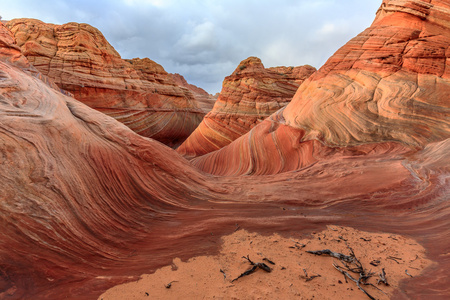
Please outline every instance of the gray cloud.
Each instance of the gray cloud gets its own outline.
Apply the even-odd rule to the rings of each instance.
[[[101,30],[108,40],[124,58],[147,57],[159,63],[169,72],[182,74],[189,82],[201,87],[212,93],[219,92],[224,77],[230,75],[240,61],[250,56],[259,56],[266,67],[277,66],[293,66],[309,64],[318,68],[340,47],[371,24],[382,0],[296,0],[133,0],[99,0],[95,1],[85,0],[36,1],[32,0],[0,0],[1,14],[4,19],[23,17],[30,17],[57,24],[61,24],[72,21],[91,24]]]

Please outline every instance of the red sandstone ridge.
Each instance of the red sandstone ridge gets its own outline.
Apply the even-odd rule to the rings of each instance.
[[[177,73],[173,73],[175,74],[170,74],[177,85],[184,87],[190,90],[194,95],[198,105],[200,109],[202,109],[205,113],[205,114],[211,111],[217,98],[215,96],[211,95],[203,89],[192,84],[189,84],[183,76]]]
[[[227,261],[214,261],[214,273],[187,274],[183,279],[209,278],[221,283],[248,269],[249,263],[240,257],[247,255],[259,262],[265,257],[277,262],[277,271],[266,273],[260,270],[233,283],[237,298],[247,298],[249,283],[269,282],[261,298],[279,297],[279,287],[273,282],[284,281],[283,289],[298,291],[308,282],[299,277],[302,267],[311,275],[317,270],[308,261],[327,260],[320,272],[337,272],[314,279],[326,299],[336,299],[327,287],[343,296],[366,297],[352,282],[339,284],[334,278],[343,278],[331,265],[331,258],[310,256],[295,243],[309,237],[314,240],[306,249],[317,250],[339,244],[337,251],[346,252],[350,246],[368,269],[374,272],[373,283],[384,267],[389,279],[398,276],[387,292],[395,299],[448,299],[450,294],[448,241],[450,237],[449,161],[450,139],[435,128],[438,118],[428,118],[428,124],[416,118],[424,129],[415,133],[420,141],[424,132],[428,132],[428,143],[421,149],[413,149],[400,142],[373,143],[335,149],[323,147],[322,159],[304,168],[268,176],[219,177],[200,172],[173,150],[151,139],[144,138],[117,121],[56,90],[27,70],[28,62],[22,57],[17,61],[17,49],[0,28],[0,198],[0,299],[95,299],[111,286],[137,279],[175,261],[181,263],[178,273],[191,269],[180,262],[196,256],[214,255],[221,247],[221,238],[243,227],[250,235],[239,232],[229,247],[225,244]],[[385,251],[379,266],[368,265],[369,261],[381,258],[365,249],[393,249],[389,241],[402,242],[422,245],[433,265],[426,269],[422,250],[415,252],[420,258],[400,250],[394,254],[398,262],[383,263],[388,259]],[[251,145],[264,154],[270,138],[282,140],[274,126],[265,139]],[[275,233],[283,233],[283,239],[273,236],[266,244],[254,233],[261,233],[266,237]],[[192,281],[163,291],[176,291],[180,287],[194,288],[197,283]],[[296,133],[280,128],[279,132],[295,141]],[[371,286],[363,286],[371,293],[384,297],[382,293]],[[439,96],[431,89],[421,99],[426,106],[427,96]],[[286,285],[284,271],[292,275],[292,282]],[[135,291],[145,299],[147,286]],[[334,224],[330,233],[320,233],[328,224]],[[392,273],[388,266],[398,264],[400,272]],[[441,109],[440,99],[434,98],[437,114]],[[423,109],[417,103],[412,110],[415,115]],[[359,229],[341,231],[337,225]],[[338,233],[349,242],[348,246],[341,242]],[[403,86],[400,82],[396,89],[401,96]],[[221,279],[220,268],[229,276]],[[328,84],[329,93],[333,93],[333,86]],[[265,159],[269,167],[272,156]],[[434,78],[438,83],[448,79]]]
[[[16,19],[8,22],[7,27],[11,29],[23,53],[33,65],[42,73],[50,78],[63,89],[73,94],[76,99],[120,121],[136,132],[144,136],[153,138],[171,146],[179,145],[199,124],[205,113],[199,106],[195,97],[188,89],[178,86],[170,75],[158,64],[147,58],[141,59],[123,60],[111,45],[107,41],[98,29],[86,24],[70,23],[62,25],[47,24],[38,20],[30,19]]]
[[[29,74],[41,80],[46,83],[50,87],[67,95],[72,95],[69,93],[61,89],[51,80],[46,76],[39,72],[34,66],[30,64],[26,57],[22,54],[21,50],[18,46],[11,32],[5,25],[3,21],[0,24],[0,59],[6,63],[20,68],[25,71]]]
[[[4,61],[11,65],[17,66],[23,69],[29,68],[31,66],[27,59],[23,55],[20,48],[16,44],[11,32],[1,23],[0,28],[0,58]]]
[[[413,148],[422,148],[429,143],[443,140],[449,137],[450,61],[450,11],[448,1],[384,1],[372,26],[351,40],[334,54],[325,65],[302,84],[288,105],[256,127],[249,133],[223,149],[195,159],[193,163],[204,171],[222,175],[253,174],[271,174],[293,170],[310,165],[319,159],[318,153],[339,147],[351,147],[373,143],[399,142]]]
[[[251,129],[273,113],[289,103],[301,83],[314,72],[315,68],[309,66],[265,68],[260,59],[255,57],[251,57],[242,61],[233,73],[224,80],[222,90],[211,112],[207,114],[199,126],[193,133],[177,150],[181,154],[187,157],[196,157],[220,149],[246,133]]]

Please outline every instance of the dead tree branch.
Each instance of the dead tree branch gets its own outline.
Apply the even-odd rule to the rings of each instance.
[[[331,250],[327,249],[323,250],[313,251],[307,251],[305,252],[310,253],[316,255],[328,255],[332,257],[334,257],[342,261],[346,262],[351,263],[354,261],[354,257],[352,256],[348,256],[341,253],[333,252]]]
[[[236,278],[231,281],[232,282],[233,282],[242,277],[245,276],[249,275],[253,273],[259,268],[267,272],[271,272],[272,271],[271,268],[264,263],[259,263],[261,262],[254,263],[249,257],[249,255],[241,257],[245,259],[252,265],[252,268],[249,269],[242,273]]]

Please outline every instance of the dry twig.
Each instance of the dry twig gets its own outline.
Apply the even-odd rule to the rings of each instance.
[[[224,276],[224,280],[226,280],[226,274],[221,268],[220,271],[223,275]]]
[[[305,252],[317,255],[328,255],[332,257],[334,257],[340,260],[351,263],[352,261],[353,263],[354,259],[352,256],[348,256],[340,253],[334,252],[328,249],[323,249],[325,250],[311,251],[307,251]]]
[[[170,282],[166,285],[164,286],[168,289],[171,288],[173,282],[179,282],[177,281],[172,281]]]
[[[321,277],[321,275],[319,274],[310,276],[309,277],[307,272],[306,269],[303,269],[303,270],[305,274],[305,276],[300,276],[300,277],[305,279],[306,282],[313,280],[314,278]]]
[[[409,275],[407,268],[405,271],[406,275],[410,276],[412,279],[413,277],[410,273]]]
[[[377,284],[383,283],[384,284],[387,286],[389,286],[389,283],[387,282],[385,270],[386,269],[382,268],[382,272],[379,275],[380,279],[377,280]]]
[[[276,264],[272,261],[266,258],[263,258],[263,260],[268,262],[269,263],[273,265],[274,265]]]
[[[341,253],[337,253],[332,251],[328,249],[316,251],[306,251],[306,252],[317,255],[322,255],[324,254],[339,259],[344,266],[340,266],[333,262],[333,267],[344,275],[345,281],[348,282],[347,278],[356,283],[357,287],[363,292],[371,299],[376,299],[366,291],[361,285],[369,285],[384,293],[381,289],[371,283],[368,283],[367,280],[372,277],[375,273],[368,271],[364,268],[362,264],[356,256],[352,248],[346,243],[347,246],[350,252],[350,255],[345,255]],[[350,273],[354,273],[359,275],[359,279],[355,279]],[[387,284],[385,277],[384,268],[381,276],[380,277],[384,276],[385,283]],[[306,270],[304,270],[306,275]]]
[[[349,274],[349,273],[342,269],[341,268],[341,267],[333,263],[333,265],[337,270],[343,274],[348,278],[356,283],[357,287],[367,295],[370,299],[374,300],[377,299],[372,296],[365,290],[360,286],[361,279],[361,275],[358,281]]]
[[[264,263],[257,262],[259,263],[254,263],[249,257],[249,255],[246,256],[248,257],[243,256],[242,258],[246,259],[252,266],[251,268],[242,273],[236,278],[231,281],[232,282],[233,282],[240,278],[244,276],[249,275],[256,271],[259,268],[267,272],[271,272],[271,268]]]

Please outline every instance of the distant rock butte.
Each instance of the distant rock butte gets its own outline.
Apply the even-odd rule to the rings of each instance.
[[[136,132],[144,136],[153,138],[171,146],[178,146],[197,127],[205,113],[205,109],[199,106],[194,94],[188,89],[177,85],[170,74],[165,71],[162,66],[147,58],[124,60],[108,42],[99,30],[87,24],[69,23],[62,25],[49,24],[33,19],[14,19],[5,24],[15,36],[18,45],[31,64],[36,67],[39,71],[50,78],[61,88],[73,94],[76,99],[120,121]]]
[[[202,109],[205,113],[205,114],[211,111],[217,98],[216,96],[211,95],[203,89],[192,84],[189,84],[183,76],[177,73],[170,73],[170,74],[177,85],[184,87],[190,90],[194,95],[196,100],[197,100],[197,104],[201,110]]]
[[[207,172],[223,175],[256,174],[271,174],[293,170],[310,165],[319,159],[315,154],[329,148],[353,147],[365,144],[399,142],[411,148],[421,148],[430,143],[448,138],[450,131],[449,109],[450,103],[450,4],[446,1],[394,1],[383,2],[372,25],[341,48],[327,61],[325,65],[302,84],[291,102],[283,109],[228,146],[193,160],[196,166]]]
[[[207,114],[199,126],[193,133],[176,151],[188,158],[199,156],[220,149],[246,133],[256,125],[275,112],[289,103],[302,82],[317,70],[310,66],[265,68],[260,59],[255,57],[249,57],[241,62],[232,75],[225,78],[222,90],[211,112]]]

